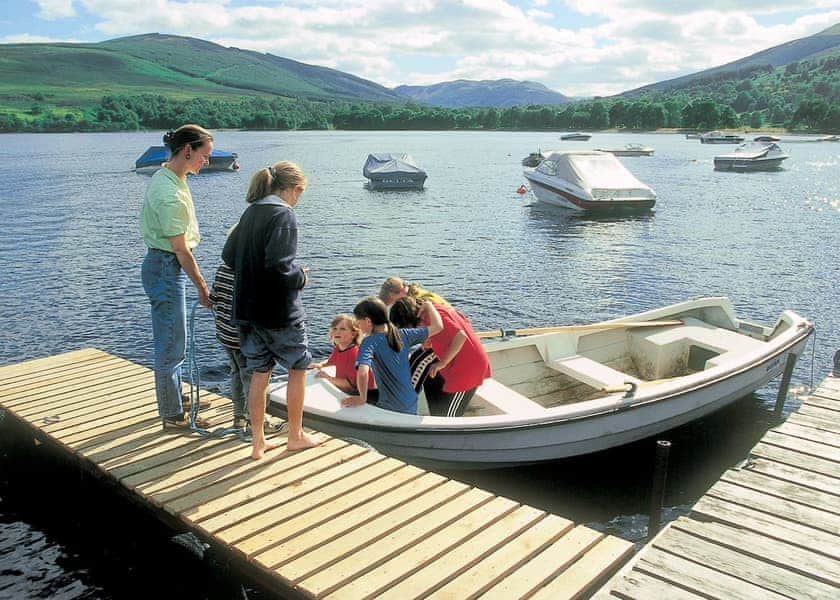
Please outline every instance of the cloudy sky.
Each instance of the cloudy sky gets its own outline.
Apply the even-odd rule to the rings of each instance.
[[[401,84],[429,84],[458,79],[512,79],[536,81],[567,95],[607,95],[726,63],[763,49],[815,33],[840,22],[840,0],[495,0],[2,0],[4,16],[0,16],[0,43],[52,41],[92,42],[140,33],[159,32],[197,37],[225,45],[266,52],[312,64],[336,68],[391,87]]]

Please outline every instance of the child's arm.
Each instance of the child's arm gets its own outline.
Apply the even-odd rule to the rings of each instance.
[[[429,320],[428,333],[428,337],[432,337],[443,330],[443,323],[440,314],[431,302],[424,302],[422,308]]]
[[[322,369],[327,366],[330,366],[334,364],[331,360],[332,354],[323,360],[318,362],[313,362],[308,365],[306,369]],[[319,373],[318,376],[323,377],[327,375]]]
[[[358,406],[366,405],[367,397],[369,373],[370,367],[364,364],[358,366],[357,375],[357,383],[358,395],[351,395],[344,398],[341,402],[343,407]]]
[[[466,334],[463,330],[459,330],[452,339],[443,357],[438,357],[440,358],[431,365],[428,376],[433,377],[437,376],[438,372],[447,366],[455,358],[462,348],[468,338]]]

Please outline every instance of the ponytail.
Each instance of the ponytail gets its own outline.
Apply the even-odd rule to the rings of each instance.
[[[390,347],[394,352],[399,353],[402,349],[402,340],[397,327],[393,323],[387,322],[387,340]]]
[[[396,352],[400,352],[403,346],[401,337],[399,331],[395,325],[389,321],[387,308],[383,301],[374,296],[369,296],[360,301],[353,309],[353,313],[357,319],[369,318],[374,326],[386,325],[386,336],[389,346]]]
[[[193,151],[200,147],[206,142],[213,142],[213,135],[207,130],[195,124],[186,124],[174,130],[167,131],[163,136],[163,141],[165,145],[170,151],[172,156],[177,155],[188,144]]]
[[[252,175],[246,197],[246,203],[253,203],[271,194],[298,186],[306,187],[307,183],[306,177],[299,166],[289,161],[281,161],[257,171]]]

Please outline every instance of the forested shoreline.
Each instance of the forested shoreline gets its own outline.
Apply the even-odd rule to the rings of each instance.
[[[213,129],[281,130],[492,130],[501,129],[524,130],[588,130],[621,129],[633,130],[680,129],[698,130],[775,127],[791,130],[840,132],[840,105],[830,105],[821,99],[803,100],[789,118],[783,122],[765,120],[760,113],[752,112],[738,115],[732,107],[707,98],[691,101],[683,105],[676,101],[654,102],[643,100],[596,100],[556,106],[534,106],[505,108],[465,108],[451,109],[410,104],[405,105],[323,102],[282,98],[246,98],[233,102],[198,98],[186,101],[176,100],[156,95],[106,96],[93,108],[83,111],[37,111],[31,120],[8,114],[0,114],[0,132],[98,132],[166,129],[187,122],[196,122]]]
[[[716,75],[677,89],[649,89],[628,95],[596,98],[557,105],[535,105],[506,108],[442,108],[423,105],[324,99],[310,99],[265,95],[247,95],[223,99],[200,97],[187,100],[158,94],[104,95],[99,101],[80,106],[39,93],[16,95],[15,106],[29,106],[5,111],[0,102],[0,132],[73,132],[128,131],[170,128],[190,121],[215,129],[280,130],[310,129],[375,130],[592,130],[615,129],[637,130],[676,129],[699,130],[772,127],[792,130],[840,133],[840,55],[788,64],[782,68],[762,66]]]

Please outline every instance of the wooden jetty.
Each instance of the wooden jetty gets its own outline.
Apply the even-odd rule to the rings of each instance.
[[[377,598],[576,598],[589,596],[633,554],[633,544],[573,523],[565,519],[415,467],[339,439],[331,439],[319,448],[293,453],[277,449],[258,462],[250,459],[250,446],[235,438],[213,438],[162,432],[155,401],[153,375],[147,368],[95,349],[86,349],[0,368],[0,408],[36,439],[57,449],[167,521],[192,532],[246,574],[283,597],[352,599]],[[204,412],[215,428],[231,424],[230,402],[206,392],[216,403]]]
[[[670,523],[596,595],[599,600],[616,599],[632,600],[718,598],[722,600],[813,599],[840,599],[840,378],[828,377],[785,422],[767,432],[744,463],[724,473],[720,480],[696,503],[689,514]]]

